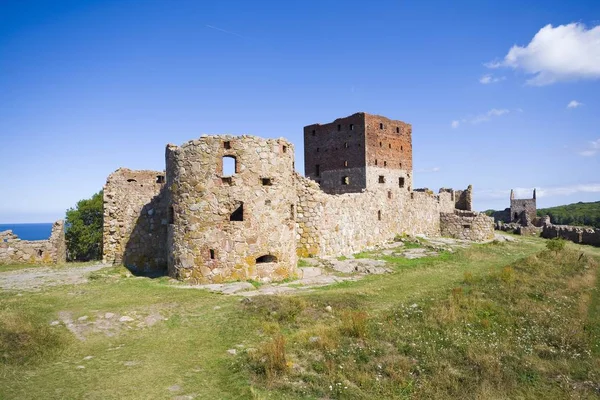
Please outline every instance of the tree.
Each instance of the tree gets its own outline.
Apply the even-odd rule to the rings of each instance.
[[[68,209],[66,213],[66,232],[67,252],[69,260],[85,261],[101,259],[102,255],[103,212],[103,190],[93,195],[91,199],[84,199],[79,201],[75,208]]]

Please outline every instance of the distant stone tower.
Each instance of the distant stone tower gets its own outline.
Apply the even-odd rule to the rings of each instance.
[[[313,124],[304,127],[305,161],[305,175],[319,183],[322,190],[330,194],[360,192],[365,189],[370,190],[400,188],[410,192],[412,188],[412,125],[403,122],[361,112],[326,124]]]
[[[515,191],[511,190],[510,201],[510,222],[516,222],[521,223],[525,225],[529,222],[530,223],[535,219],[537,210],[536,205],[536,190],[534,187],[533,192],[533,197],[530,199],[515,199],[514,192]]]
[[[169,275],[198,283],[208,282],[215,283],[234,280],[279,280],[295,275],[297,261],[296,248],[296,225],[295,218],[297,198],[294,182],[294,150],[292,144],[283,139],[269,140],[248,136],[204,136],[179,146],[168,145],[166,150],[167,168],[167,188],[170,198],[168,240],[169,254],[168,263]],[[226,169],[229,161],[232,170]]]

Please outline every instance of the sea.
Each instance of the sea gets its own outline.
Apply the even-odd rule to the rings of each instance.
[[[19,224],[0,224],[0,232],[7,230],[12,230],[20,239],[25,240],[42,240],[49,239],[51,232],[52,227],[53,223],[23,223]]]

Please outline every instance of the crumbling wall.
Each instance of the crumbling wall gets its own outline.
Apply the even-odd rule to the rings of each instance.
[[[522,222],[526,217],[529,221],[533,221],[536,217],[537,208],[536,207],[536,198],[532,199],[512,199],[510,208],[511,218],[511,222]]]
[[[543,228],[541,236],[549,239],[556,238],[560,238],[580,244],[587,244],[595,246],[600,246],[600,228],[591,228],[562,225],[557,225],[545,224]]]
[[[395,187],[379,190],[368,190],[359,194],[328,195],[322,192],[315,183],[305,178],[298,177],[298,220],[297,251],[300,256],[337,256],[356,252],[391,239],[400,234],[408,234],[413,235],[419,233],[434,235],[440,235],[440,211],[449,212],[455,207],[450,193],[445,192],[438,195],[422,192],[411,192]]]
[[[124,168],[120,168],[109,176],[104,187],[103,262],[114,264],[122,263],[135,272],[147,274],[159,274],[166,272],[167,262],[167,200],[163,193],[165,178],[164,172],[159,171],[141,170],[137,171]]]
[[[450,213],[440,213],[441,235],[444,236],[475,241],[482,241],[489,240],[494,238],[494,219],[482,213],[457,209]]]
[[[472,211],[472,187],[470,184],[466,190],[457,190],[455,193],[455,208],[459,210]]]
[[[297,196],[294,183],[293,157],[294,151],[292,144],[284,139],[268,140],[250,136],[224,136],[205,136],[178,146],[171,145],[167,146],[167,182],[172,209],[169,231],[170,256],[169,261],[169,275],[180,279],[198,283],[253,279],[265,281],[285,279],[296,275],[297,259],[295,244],[296,228]],[[235,159],[235,172],[226,176],[223,166],[224,158]]]
[[[50,238],[46,240],[38,240],[34,241],[22,240],[10,230],[6,231],[0,232],[0,264],[18,263],[23,264],[35,264],[39,263],[50,264],[62,263],[66,261],[66,245],[65,238],[64,221],[60,220],[53,224]]]

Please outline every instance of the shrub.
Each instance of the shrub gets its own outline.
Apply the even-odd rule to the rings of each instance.
[[[341,332],[349,336],[359,338],[365,338],[367,335],[367,324],[368,316],[366,312],[362,311],[349,311],[342,314],[342,319]]]
[[[553,251],[557,253],[561,251],[565,248],[566,242],[564,239],[560,238],[554,238],[547,241],[546,246],[548,250]]]
[[[103,190],[93,195],[91,199],[80,200],[77,204],[75,208],[68,209],[66,213],[66,238],[68,259],[73,260],[84,261],[100,259],[102,256],[103,213]]]

